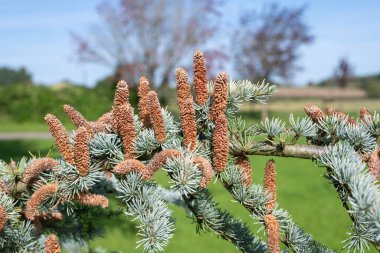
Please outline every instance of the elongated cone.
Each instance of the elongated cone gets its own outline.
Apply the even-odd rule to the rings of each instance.
[[[179,109],[183,108],[183,106],[186,100],[188,99],[192,99],[191,92],[190,84],[189,84],[187,72],[182,68],[177,68],[176,71],[177,91],[177,96]]]
[[[107,112],[102,115],[102,116],[97,119],[96,123],[100,123],[106,125],[112,125],[113,119],[112,111],[108,112]]]
[[[218,118],[220,114],[224,114],[226,109],[228,96],[228,76],[226,73],[222,72],[217,77],[215,81],[214,89],[214,93],[212,98],[212,102],[210,111],[209,118],[214,121]]]
[[[107,208],[109,206],[109,202],[107,198],[105,196],[98,194],[84,193],[80,193],[82,194],[78,194],[75,198],[80,204],[90,206],[98,206],[103,208]]]
[[[377,148],[370,154],[367,163],[368,169],[370,173],[373,177],[374,178],[374,182],[377,182],[379,178],[380,174],[380,149],[378,148]]]
[[[115,116],[116,115],[118,114],[117,109],[118,111],[119,107],[126,104],[132,108],[130,104],[128,99],[129,97],[129,92],[127,83],[125,81],[121,80],[122,81],[119,81],[116,87],[112,112],[114,121],[113,122],[112,127],[115,132],[117,132],[119,131],[118,126],[119,125]]]
[[[47,237],[47,238],[45,242],[45,252],[48,253],[60,253],[61,251],[60,245],[59,244],[58,239],[55,235],[51,234]]]
[[[0,205],[0,230],[1,232],[6,224],[7,220],[7,214],[6,210],[4,206]]]
[[[133,147],[133,143],[136,137],[136,130],[134,124],[134,120],[132,111],[127,103],[118,107],[118,110],[115,111],[115,115],[114,116],[117,122],[118,126],[118,131],[122,139],[124,154],[124,158],[127,159],[133,159],[135,156],[133,152],[134,151]]]
[[[75,143],[75,164],[79,174],[81,177],[88,175],[90,167],[90,159],[89,140],[89,136],[87,130],[83,127],[79,127],[77,131],[76,130]]]
[[[144,127],[150,127],[151,123],[150,122],[149,110],[148,106],[149,100],[148,95],[150,91],[149,84],[149,80],[145,77],[141,77],[139,82],[138,91],[138,95],[139,99],[138,104],[140,120],[142,121]]]
[[[325,115],[322,110],[318,107],[314,105],[310,104],[305,106],[304,109],[307,115],[311,118],[314,123],[318,123],[319,122],[325,118]]]
[[[156,139],[158,140],[158,142],[162,143],[166,141],[166,134],[164,118],[158,98],[156,92],[150,90],[149,95],[149,111],[150,119],[152,124]]]
[[[215,124],[215,128],[213,136],[213,166],[214,170],[218,172],[222,172],[225,170],[227,163],[229,151],[228,130],[228,122],[224,113],[221,113],[216,120]]]
[[[211,180],[214,174],[212,167],[208,160],[200,156],[196,156],[193,160],[196,165],[197,163],[198,168],[202,171],[203,176],[200,182],[200,187],[202,188],[206,188],[208,184]]]
[[[146,169],[144,164],[140,161],[135,159],[127,159],[117,164],[112,171],[114,174],[119,175],[125,175],[133,171],[140,172],[142,175],[144,179],[146,174]]]
[[[275,163],[272,159],[267,162],[265,170],[264,179],[264,188],[271,194],[271,198],[269,202],[268,202],[266,206],[267,210],[267,214],[271,212],[275,206],[276,202],[276,176]]]
[[[265,222],[268,239],[267,245],[268,247],[268,252],[271,253],[279,253],[281,252],[280,247],[280,228],[279,224],[276,219],[272,214],[268,214],[266,215],[265,216]]]
[[[48,170],[50,170],[59,164],[58,163],[57,161],[51,158],[40,158],[35,160],[34,160],[29,164],[25,170],[24,176],[23,178],[23,182],[27,184],[30,184],[34,178],[35,178],[42,172]]]
[[[192,99],[187,99],[183,104],[181,109],[180,107],[180,115],[181,125],[183,133],[184,139],[184,146],[189,149],[193,151],[196,147],[197,139],[197,131],[195,119],[195,115],[194,104]]]
[[[207,73],[206,64],[204,56],[202,52],[198,50],[198,51],[195,52],[193,60],[194,62],[193,66],[194,72],[194,89],[196,101],[198,105],[202,105],[206,102],[208,98],[207,89]]]
[[[235,162],[239,169],[240,169],[242,177],[242,184],[243,184],[248,187],[252,185],[252,168],[249,161],[248,157],[245,155],[240,155],[235,157]]]
[[[367,124],[368,121],[372,120],[372,116],[369,111],[365,108],[361,108],[360,111],[360,118],[363,122]]]
[[[78,112],[75,108],[71,106],[66,104],[65,106],[64,104],[64,110],[74,124],[77,128],[83,126],[88,126],[89,124],[89,123],[80,112]]]
[[[73,148],[70,143],[69,137],[64,126],[62,124],[54,115],[48,114],[45,117],[45,121],[47,122],[49,129],[55,141],[57,148],[66,162],[67,162],[74,165],[75,161],[74,160],[74,153]]]
[[[357,123],[355,119],[344,113],[331,106],[330,106],[328,107],[327,107],[326,111],[329,116],[335,116],[342,120],[345,119],[347,119],[347,124],[352,124],[357,125]]]
[[[153,176],[156,171],[165,163],[168,158],[181,156],[182,155],[180,151],[179,150],[169,149],[165,149],[167,150],[163,150],[158,153],[155,154],[148,165],[146,167],[146,178],[149,179]]]
[[[37,190],[35,191],[26,203],[25,213],[25,217],[28,219],[34,221],[35,217],[39,215],[38,210],[37,211],[39,205],[49,197],[53,195],[57,192],[58,188],[58,184],[47,184],[42,186]]]
[[[92,132],[89,131],[89,128],[86,128],[90,135],[91,136],[92,136],[96,133],[100,132],[104,132],[108,133],[111,132],[113,124],[114,126],[113,111],[105,113],[101,116],[94,122],[89,122],[89,125],[92,130]]]
[[[114,98],[114,102],[113,106],[116,107],[124,104],[128,102],[129,92],[127,83],[123,80],[122,80],[120,81],[119,81],[116,87],[115,95]]]

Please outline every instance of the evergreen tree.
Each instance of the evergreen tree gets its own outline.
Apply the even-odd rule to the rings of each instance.
[[[106,215],[110,194],[116,195],[127,216],[139,221],[138,234],[141,238],[137,243],[146,252],[163,251],[174,233],[174,222],[167,202],[176,203],[187,209],[199,229],[216,233],[243,252],[281,252],[280,244],[287,248],[283,252],[335,252],[315,240],[302,228],[295,224],[288,212],[280,207],[276,200],[276,166],[274,160],[268,160],[265,170],[264,186],[252,184],[252,172],[247,155],[264,155],[316,159],[320,166],[326,167],[326,179],[332,182],[344,207],[352,221],[352,227],[345,244],[347,251],[364,252],[371,245],[380,250],[380,195],[378,185],[380,162],[377,141],[380,135],[380,118],[377,113],[371,114],[363,108],[360,113],[361,117],[357,120],[331,107],[325,112],[313,105],[305,106],[307,117],[294,119],[291,114],[289,127],[276,118],[249,126],[235,115],[243,101],[263,103],[276,91],[275,87],[265,82],[254,84],[249,81],[230,81],[226,73],[220,73],[214,82],[207,82],[205,63],[202,52],[196,52],[194,64],[194,94],[192,92],[185,69],[177,69],[176,73],[180,122],[176,121],[169,111],[160,107],[156,92],[150,89],[148,78],[141,77],[138,89],[139,109],[137,116],[130,104],[128,85],[122,80],[117,85],[112,109],[96,121],[90,122],[79,112],[67,105],[63,108],[78,129],[70,136],[58,118],[49,113],[45,118],[61,156],[58,160],[47,157],[23,159],[18,163],[1,163],[0,200],[0,248],[2,252],[60,252],[60,243],[72,240],[85,240],[97,234],[94,224],[96,219],[84,219],[85,215]],[[264,242],[243,223],[228,212],[219,208],[217,203],[207,189],[208,185],[214,178],[247,210],[249,215],[262,226],[269,237]],[[164,189],[150,179],[160,168],[170,176],[171,190]],[[307,139],[307,144],[299,144],[301,136]]]

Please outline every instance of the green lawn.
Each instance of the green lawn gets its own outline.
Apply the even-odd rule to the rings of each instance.
[[[324,172],[323,168],[316,167],[312,161],[287,158],[274,158],[277,166],[278,186],[278,201],[281,207],[289,211],[295,222],[302,226],[318,240],[333,248],[338,249],[342,247],[341,241],[345,239],[345,233],[349,231],[350,222],[348,217],[340,203],[336,193],[332,186],[322,176]],[[229,252],[238,252],[231,244],[210,233],[196,234],[196,227],[186,215],[184,209],[173,206],[173,215],[176,220],[176,229],[174,237],[165,252],[201,252],[205,250],[210,253]],[[90,243],[94,247],[101,247],[110,250],[124,252],[141,252],[141,249],[135,249],[135,243],[138,239],[130,229],[132,223],[125,219],[123,222],[119,219],[114,221],[106,220],[100,222],[106,225],[106,233],[104,238],[96,239]],[[231,197],[219,183],[211,184],[210,189],[221,208],[226,209],[249,224],[254,233],[258,228],[254,220],[250,218],[248,212],[238,204],[232,201]],[[265,163],[270,157],[255,156],[250,158],[254,168],[253,177],[255,183],[262,183]],[[167,176],[161,173],[155,178],[159,182],[167,182]],[[121,226],[122,223],[127,223]]]
[[[345,239],[350,225],[350,221],[339,201],[337,194],[327,180],[322,177],[325,172],[324,168],[317,167],[312,161],[288,158],[275,158],[277,168],[278,190],[278,201],[281,207],[289,211],[295,222],[303,227],[319,241],[335,249],[340,249],[342,246],[341,241]],[[176,232],[165,252],[206,252],[210,253],[237,252],[233,245],[219,238],[215,234],[209,233],[196,234],[196,225],[188,218],[184,209],[175,206],[171,206],[176,223]],[[104,225],[106,232],[102,238],[97,238],[89,242],[92,248],[101,247],[110,252],[142,252],[141,248],[135,249],[136,243],[139,239],[136,235],[135,223],[128,220],[122,215],[113,219],[105,218],[99,218],[99,226]],[[6,161],[13,159],[18,160],[29,152],[37,156],[39,152],[43,155],[47,154],[52,147],[52,140],[40,140],[36,141],[0,141],[0,158]],[[221,208],[226,209],[249,224],[255,234],[258,228],[253,219],[249,218],[249,213],[237,203],[233,202],[231,197],[218,182],[210,184],[210,189]],[[262,184],[265,162],[272,157],[250,156],[251,162],[254,169],[253,174],[254,183]],[[168,177],[161,171],[155,178],[158,182],[167,186]],[[243,116],[251,121],[258,120],[255,114],[246,114]],[[284,118],[286,113],[280,113],[279,117]],[[58,154],[53,147],[53,156]],[[3,125],[0,129],[10,129]],[[115,201],[111,205],[116,208]],[[263,233],[258,233],[264,238]]]
[[[9,121],[8,119],[4,119],[0,118],[0,132],[44,132],[48,131],[48,127],[46,123],[45,123],[43,119],[42,118],[40,122],[19,122]],[[64,124],[67,130],[70,130],[74,129],[74,125],[70,122],[64,122]]]

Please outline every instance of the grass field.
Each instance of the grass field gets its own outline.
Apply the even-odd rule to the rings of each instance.
[[[312,161],[288,158],[274,158],[277,166],[278,190],[278,201],[281,207],[289,211],[295,222],[303,227],[319,241],[335,249],[339,249],[343,246],[340,242],[346,238],[346,234],[349,230],[350,222],[348,216],[341,205],[335,191],[328,181],[322,177],[325,172],[324,168],[317,167]],[[184,209],[175,206],[171,206],[176,223],[176,229],[174,237],[164,252],[206,252],[210,253],[237,252],[233,245],[219,238],[215,234],[202,232],[201,234],[196,234],[196,225],[188,218]],[[109,252],[142,252],[141,248],[135,249],[136,243],[139,239],[136,235],[135,223],[128,220],[122,215],[118,217],[99,219],[99,226],[105,226],[105,233],[103,237],[95,239],[89,242],[92,248],[102,247]],[[38,140],[34,141],[0,141],[0,158],[6,161],[11,159],[18,160],[29,152],[35,155],[45,155],[53,148],[52,156],[58,155],[51,140]],[[233,202],[231,196],[223,189],[219,183],[212,183],[210,189],[222,209],[226,209],[247,223],[255,234],[259,227],[255,225],[255,221],[249,217],[249,213],[237,203]],[[254,169],[253,176],[254,183],[262,183],[265,163],[271,157],[251,156],[250,160]],[[156,175],[155,180],[168,187],[168,177],[161,171]],[[252,118],[255,114],[245,113],[243,117],[256,122],[256,117]],[[287,113],[271,113],[270,116],[274,115],[284,118]],[[116,200],[111,205],[115,208]],[[260,236],[265,239],[264,235],[260,232]]]
[[[48,131],[48,127],[46,123],[45,123],[43,119],[42,118],[40,122],[17,122],[11,121],[7,119],[0,118],[0,132],[44,132]],[[67,130],[72,130],[74,129],[74,125],[70,122],[64,122],[64,124]]]

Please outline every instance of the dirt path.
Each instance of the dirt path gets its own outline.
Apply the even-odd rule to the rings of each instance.
[[[48,139],[52,138],[50,132],[0,132],[0,141],[15,140],[23,140],[42,139]]]

